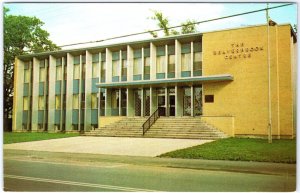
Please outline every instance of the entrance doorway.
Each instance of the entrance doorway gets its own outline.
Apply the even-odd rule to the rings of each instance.
[[[141,94],[142,93],[141,90],[137,89],[139,90],[134,90],[134,98],[135,112],[135,116],[141,116],[141,97],[142,99]]]
[[[169,88],[168,90],[169,98],[168,102],[169,104],[169,116],[175,116],[175,88]]]
[[[191,116],[191,107],[192,109],[191,102],[191,89],[190,87],[186,87],[182,90],[184,90],[183,101],[184,99],[183,104],[183,115],[186,116]]]
[[[144,105],[145,103],[144,108],[144,115],[146,116],[150,116],[150,89],[145,89],[144,92],[145,93],[144,96]]]
[[[157,89],[157,96],[158,106],[159,116],[166,116],[166,104],[165,89],[163,88],[161,89]]]

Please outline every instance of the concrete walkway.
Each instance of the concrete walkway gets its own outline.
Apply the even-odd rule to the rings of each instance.
[[[5,144],[4,149],[28,150],[39,151],[57,152],[76,153],[86,153],[97,154],[116,155],[139,156],[154,157],[167,152],[185,148],[198,145],[213,141],[211,140],[205,140],[183,139],[173,139],[151,138],[141,138],[107,137],[93,137],[82,136],[78,137],[74,137],[58,139],[45,140],[41,141],[27,142],[11,144]]]

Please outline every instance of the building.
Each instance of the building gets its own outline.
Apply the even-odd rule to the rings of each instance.
[[[109,122],[113,122],[123,118],[134,116],[148,116],[158,109],[161,116],[189,116],[204,120],[230,136],[249,136],[266,137],[268,133],[268,125],[271,117],[272,132],[273,138],[295,138],[296,116],[296,36],[292,28],[289,24],[269,26],[269,34],[267,25],[252,26],[225,30],[166,37],[141,41],[70,50],[66,50],[18,56],[15,62],[13,124],[13,132],[29,131],[68,132],[89,131]],[[269,64],[270,60],[270,80],[269,77]]]

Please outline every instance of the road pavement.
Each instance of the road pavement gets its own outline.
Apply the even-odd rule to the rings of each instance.
[[[217,192],[224,191],[294,191],[296,186],[295,164],[283,164],[269,163],[247,162],[214,161],[204,160],[193,160],[162,158],[153,158],[129,156],[120,156],[89,154],[55,153],[49,152],[40,152],[13,150],[4,150],[4,186],[6,190],[17,191],[127,191],[206,191],[213,191]]]

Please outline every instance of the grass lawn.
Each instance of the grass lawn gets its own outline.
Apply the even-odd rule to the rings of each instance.
[[[272,144],[268,143],[267,139],[254,139],[229,138],[225,139],[222,139],[209,143],[180,150],[178,150],[160,155],[160,157],[184,158],[191,159],[198,159],[221,160],[231,160],[248,161],[271,162],[296,163],[296,140],[283,140],[285,139],[277,140],[273,140]]]
[[[79,134],[73,134],[55,133],[20,133],[4,132],[3,138],[3,143],[6,144],[22,142],[35,141],[51,139],[61,138],[70,137],[79,136]]]

